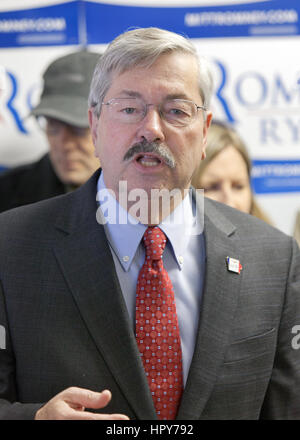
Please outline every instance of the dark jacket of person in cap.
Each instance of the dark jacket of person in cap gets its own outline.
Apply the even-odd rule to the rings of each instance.
[[[59,58],[50,64],[43,75],[44,85],[39,104],[30,113],[38,119],[42,117],[46,120],[45,131],[49,145],[49,152],[36,162],[15,167],[0,174],[0,212],[46,199],[65,193],[84,183],[99,166],[99,162],[94,156],[94,150],[88,126],[87,107],[87,101],[91,79],[100,54],[82,50]],[[78,164],[86,169],[78,170],[79,176],[73,175],[64,168],[68,152],[63,152],[62,140],[58,143],[52,128],[53,121],[69,134],[64,134],[66,141],[77,145],[68,149],[76,148],[81,151],[75,153],[84,155],[82,162],[86,162],[85,165]],[[68,140],[68,136],[72,137],[72,141]],[[86,138],[81,134],[86,132]]]
[[[1,198],[0,199],[0,212],[46,199],[65,193],[65,186],[59,179],[55,173],[48,154],[47,154],[36,162],[30,164],[17,167],[3,173],[0,177]]]

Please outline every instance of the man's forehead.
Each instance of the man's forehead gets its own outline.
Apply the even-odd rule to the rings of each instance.
[[[192,54],[176,51],[168,53],[164,53],[152,60],[142,60],[139,62],[132,64],[125,65],[115,69],[113,68],[110,74],[111,78],[111,82],[116,81],[124,77],[129,77],[133,75],[141,76],[146,82],[149,76],[145,76],[145,71],[149,71],[153,72],[158,66],[159,71],[163,71],[165,67],[165,72],[168,73],[170,72],[168,68],[169,63],[173,64],[172,74],[176,74],[181,70],[180,67],[181,66],[187,67],[186,73],[190,73],[195,69],[195,73],[198,73],[198,63],[197,58]]]
[[[120,97],[138,98],[143,99],[143,93],[134,90],[128,89],[122,89],[118,94],[119,98]],[[166,100],[173,99],[185,99],[187,98],[187,94],[183,92],[171,92],[164,95],[164,99],[168,99]]]
[[[156,94],[160,95],[160,99],[197,99],[200,94],[198,79],[198,69],[193,69],[193,65],[186,63],[176,63],[176,60],[170,63],[162,63],[162,56],[157,59],[155,63],[148,67],[142,65],[138,65],[121,72],[114,72],[111,77],[110,86],[106,94],[106,99],[121,97],[131,97],[149,99],[149,95]],[[171,55],[167,56],[171,59]]]

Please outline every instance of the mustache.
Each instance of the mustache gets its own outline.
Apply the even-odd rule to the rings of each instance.
[[[146,140],[137,143],[132,146],[126,153],[123,158],[123,161],[127,161],[132,159],[136,154],[143,153],[154,153],[171,168],[175,168],[176,162],[174,157],[168,148],[164,145],[160,143],[156,142],[149,142]]]

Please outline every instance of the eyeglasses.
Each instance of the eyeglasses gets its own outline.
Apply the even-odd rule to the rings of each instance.
[[[40,127],[48,136],[52,136],[54,137],[60,135],[63,129],[67,129],[73,136],[78,137],[86,137],[89,131],[89,128],[85,127],[80,127],[65,123],[61,121],[55,119],[43,117],[44,116],[40,116],[36,119]]]
[[[203,106],[199,106],[192,101],[181,99],[167,99],[157,106],[161,118],[166,121],[171,125],[181,127],[189,125],[196,117],[199,109],[205,111],[208,109]],[[121,123],[128,124],[141,122],[147,114],[148,107],[155,104],[147,104],[141,99],[133,97],[129,97],[127,98],[114,98],[105,103],[101,104],[107,106],[110,117]]]

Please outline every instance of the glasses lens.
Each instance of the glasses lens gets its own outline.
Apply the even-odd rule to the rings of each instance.
[[[175,99],[173,100],[169,100],[164,102],[161,107],[161,112],[164,119],[168,122],[173,125],[180,126],[184,126],[189,124],[194,118],[196,114],[196,108],[195,104],[191,102],[186,100]]]
[[[108,102],[103,104],[107,107],[111,117],[119,122],[127,124],[140,122],[145,116],[147,112],[147,107],[154,104],[145,104],[141,99],[135,98],[113,98]],[[193,102],[181,99],[174,99],[170,100],[167,100],[159,106],[159,111],[162,118],[169,123],[176,126],[185,126],[191,123],[195,117],[197,112],[197,107]]]
[[[109,110],[111,117],[120,122],[125,123],[134,123],[138,122],[142,120],[145,114],[145,110],[146,106],[142,101],[136,98],[116,98],[118,99],[113,99],[109,101],[107,106]]]

